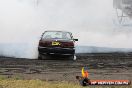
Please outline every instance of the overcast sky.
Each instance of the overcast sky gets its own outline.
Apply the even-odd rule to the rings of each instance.
[[[103,47],[124,48],[132,48],[132,34],[131,27],[132,29],[132,25],[126,26],[119,25],[117,19],[115,10],[113,7],[113,1],[111,0],[37,0],[25,0],[1,0],[0,3],[0,44],[5,43],[7,44],[7,47],[9,43],[15,44],[22,43],[26,44],[27,43],[33,45],[31,48],[37,47],[38,41],[41,34],[43,32],[46,30],[61,30],[70,31],[74,34],[75,38],[78,38],[79,40],[77,44],[79,45],[98,46]],[[22,46],[25,47],[27,46]]]

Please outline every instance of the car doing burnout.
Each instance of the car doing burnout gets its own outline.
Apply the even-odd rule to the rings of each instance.
[[[38,52],[39,50],[39,59],[42,59],[42,56],[46,55],[44,54],[51,55],[49,54],[60,55],[67,55],[71,57],[75,60],[76,59],[75,54],[75,45],[74,47],[75,41],[78,41],[78,39],[74,39],[71,32],[59,31],[45,31],[42,35],[40,40],[39,43]]]

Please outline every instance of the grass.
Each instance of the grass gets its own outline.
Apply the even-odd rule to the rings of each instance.
[[[2,79],[4,80],[0,80],[0,88],[85,88],[83,87],[78,84],[65,82],[49,82],[38,80],[22,80],[8,79]],[[94,86],[84,87],[87,88],[132,88],[131,84],[130,86]]]
[[[47,81],[35,80],[22,80],[24,79],[20,76],[19,75],[15,76],[11,77],[13,78],[8,78],[5,76],[0,75],[0,88],[132,88],[132,85],[128,86],[93,86],[83,87],[78,84],[66,82],[67,81],[59,82],[51,82]]]
[[[73,84],[66,82],[56,83],[46,82],[39,80],[1,80],[0,83],[0,88],[82,88],[78,85]]]

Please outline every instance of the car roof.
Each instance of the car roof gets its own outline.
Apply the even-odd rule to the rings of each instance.
[[[69,32],[67,31],[62,31],[52,30],[48,30],[44,32]],[[69,33],[71,33],[70,31]]]

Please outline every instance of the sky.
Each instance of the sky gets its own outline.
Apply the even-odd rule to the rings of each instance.
[[[132,32],[131,19],[128,19],[124,21],[125,25],[120,25],[118,22],[116,12],[114,8],[113,7],[113,0],[1,0],[0,3],[0,55],[11,56],[29,58],[33,58],[37,57],[37,48],[40,37],[42,33],[46,30],[63,30],[72,32],[75,38],[77,38],[80,40],[75,44],[79,45],[92,46],[102,47],[123,48],[132,48]]]

